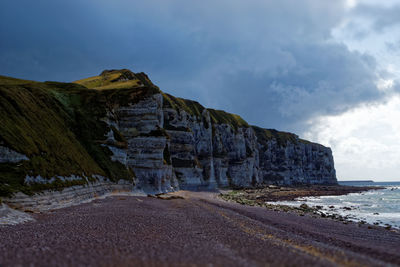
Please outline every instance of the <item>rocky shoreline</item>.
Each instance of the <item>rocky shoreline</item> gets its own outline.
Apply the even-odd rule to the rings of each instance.
[[[310,206],[304,203],[298,207],[294,206],[283,205],[278,202],[283,201],[295,201],[297,198],[323,196],[335,196],[346,195],[352,193],[359,193],[374,190],[384,189],[384,187],[370,186],[357,187],[353,186],[343,186],[341,185],[331,186],[309,185],[311,186],[287,187],[271,186],[255,189],[241,189],[222,192],[219,196],[222,199],[226,201],[238,203],[243,205],[263,207],[275,211],[294,213],[303,216],[308,216],[325,218],[329,218],[346,224],[351,223],[357,223],[359,226],[367,223],[362,220],[355,222],[348,217],[333,213],[327,214],[321,210],[322,206]],[[396,232],[400,232],[400,231],[393,229],[390,225],[386,225],[385,229]],[[369,230],[380,226],[374,225],[368,225]],[[347,210],[351,210],[351,207],[343,207]]]
[[[228,195],[223,193],[222,195],[224,199],[224,197],[235,196],[232,200],[238,199],[240,198],[252,201],[256,203],[279,201],[291,201],[297,198],[302,197],[329,196],[333,196],[346,195],[352,193],[358,193],[373,190],[385,189],[382,187],[362,186],[362,187],[338,185],[322,185],[278,186],[271,185],[253,189],[246,189],[232,190]]]

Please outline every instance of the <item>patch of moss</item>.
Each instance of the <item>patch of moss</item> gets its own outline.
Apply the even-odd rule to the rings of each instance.
[[[228,113],[224,111],[220,110],[208,109],[208,110],[210,114],[211,122],[214,124],[225,124],[229,125],[236,130],[243,127],[246,128],[250,127],[246,121],[242,119],[239,115]]]
[[[171,157],[168,145],[166,145],[163,152],[163,158],[165,162],[167,165],[171,165],[172,164],[171,159]]]
[[[189,114],[196,117],[201,118],[203,110],[205,109],[202,105],[195,101],[190,100],[181,98],[178,98],[168,94],[164,93],[163,94],[163,106],[166,108],[171,108],[177,110],[179,114],[180,109],[185,111]]]
[[[127,144],[127,141],[123,135],[113,126],[111,126],[111,128],[113,132],[113,136],[116,141]]]
[[[144,85],[142,81],[132,72],[126,69],[120,70],[106,70],[102,72],[99,76],[95,76],[76,81],[74,83],[82,85],[88,88],[100,90],[113,89],[132,88],[142,86]]]
[[[300,137],[298,141],[301,143],[306,144],[313,144],[317,145],[322,146],[322,145],[315,143],[312,142],[304,139],[300,139]]]
[[[291,133],[278,131],[274,129],[266,129],[255,126],[252,126],[253,130],[254,130],[257,137],[258,142],[264,146],[266,149],[268,146],[268,141],[275,139],[280,147],[285,147],[289,143],[297,143],[300,141],[297,135]]]
[[[130,81],[126,81],[120,82],[117,84],[110,84],[99,87],[92,88],[95,89],[100,90],[113,89],[117,89],[132,88],[142,86],[142,83],[139,81],[141,80],[134,80]]]
[[[25,167],[20,165],[22,164],[6,163],[1,163],[0,166],[0,196],[5,196],[7,197],[12,195],[12,194],[22,190],[25,176],[24,168]]]
[[[135,73],[136,78],[140,80],[143,85],[147,87],[154,87],[158,88],[159,87],[155,86],[149,78],[148,75],[143,72],[139,72],[141,73]]]
[[[171,108],[176,110],[179,114],[180,110],[183,110],[189,114],[197,117],[200,121],[204,121],[204,125],[207,130],[210,126],[207,121],[203,120],[202,115],[205,109],[202,105],[195,101],[175,97],[169,94],[162,93],[163,97],[163,104],[164,108]],[[209,111],[212,124],[225,124],[229,125],[236,130],[241,127],[245,127],[246,128],[250,127],[247,122],[238,115],[225,112],[226,111],[211,109],[206,109]],[[173,126],[168,123],[168,118],[164,118],[165,127],[170,127],[172,131]]]

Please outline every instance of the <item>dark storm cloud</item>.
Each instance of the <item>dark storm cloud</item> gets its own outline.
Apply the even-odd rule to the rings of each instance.
[[[69,81],[96,74],[106,68],[130,68],[134,71],[145,71],[163,90],[183,97],[195,99],[207,106],[223,109],[239,114],[253,124],[289,130],[303,130],[306,121],[313,116],[342,112],[360,103],[373,101],[382,97],[374,84],[376,77],[376,63],[372,57],[350,51],[343,45],[335,43],[330,37],[331,29],[341,21],[346,12],[343,1],[298,0],[270,1],[255,0],[251,1],[223,0],[186,1],[182,0],[163,1],[159,0],[137,1],[120,0],[116,1],[83,0],[57,1],[5,0],[0,3],[0,73],[31,79]]]

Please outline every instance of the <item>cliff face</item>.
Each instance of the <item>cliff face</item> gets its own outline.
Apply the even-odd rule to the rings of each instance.
[[[167,94],[159,93],[128,107],[118,108],[109,114],[116,114],[107,120],[113,121],[112,125],[120,131],[128,141],[128,147],[122,152],[110,147],[114,153],[113,158],[128,158],[128,161],[120,161],[133,169],[136,175],[138,188],[154,190],[158,192],[182,189],[189,189],[224,187],[248,187],[260,184],[278,184],[285,185],[308,184],[337,184],[331,149],[321,145],[302,140],[293,134],[264,129],[249,125],[238,116],[220,111],[208,109],[193,101],[176,98]],[[130,135],[128,131],[135,131],[137,135]]]
[[[0,81],[0,100],[8,104],[16,112],[11,112],[3,107],[0,113],[10,117],[9,129],[0,124],[0,168],[7,171],[7,180],[0,180],[0,194],[27,190],[32,183],[39,190],[51,188],[55,181],[58,187],[70,186],[72,180],[74,185],[94,182],[100,176],[116,182],[120,179],[131,181],[133,187],[153,192],[161,192],[185,189],[224,187],[247,187],[259,184],[337,184],[331,150],[321,145],[302,140],[293,134],[264,129],[249,125],[237,115],[205,108],[197,102],[178,98],[161,92],[144,74],[135,74],[127,70],[105,71],[99,76],[77,81],[78,85],[54,83],[38,83],[3,78],[3,86]],[[14,98],[9,96],[10,92],[24,94],[32,101],[36,101],[34,91],[36,87],[42,87],[40,93],[48,98],[45,103],[37,103],[31,108],[46,106],[48,113],[53,112],[55,116],[48,123],[55,119],[59,125],[55,129],[57,136],[47,136],[47,143],[22,146],[10,133],[15,132],[23,142],[30,143],[28,137],[19,133],[22,127],[13,127],[11,120],[25,120],[23,124],[35,121],[27,112],[23,112]],[[62,141],[59,136],[63,131],[68,138],[68,149],[74,148],[73,153],[59,153],[52,150]],[[29,135],[40,139],[40,132],[46,132],[45,125],[34,124]],[[51,164],[63,165],[62,173]],[[38,186],[45,184],[49,183],[48,187]],[[69,180],[64,177],[75,177]],[[40,165],[36,164],[40,158]]]

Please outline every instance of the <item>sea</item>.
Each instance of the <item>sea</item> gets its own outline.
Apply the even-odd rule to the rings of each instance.
[[[352,221],[362,221],[367,223],[386,227],[391,226],[389,227],[400,229],[400,182],[392,182],[352,181],[339,181],[339,184],[353,186],[368,186],[385,187],[385,189],[374,190],[358,193],[352,193],[347,195],[337,196],[329,196],[311,197],[299,198],[294,201],[282,201],[277,204],[293,206],[299,206],[304,203],[312,207],[319,206],[323,207],[319,211],[328,215],[334,214],[343,216]]]

